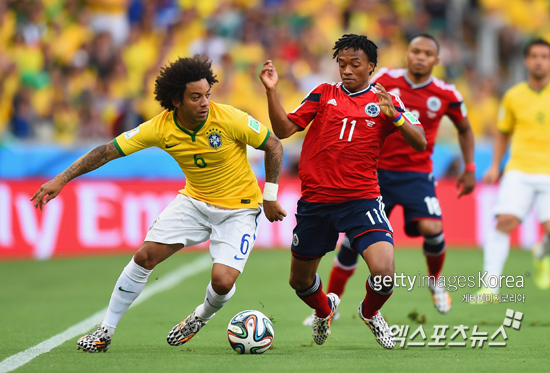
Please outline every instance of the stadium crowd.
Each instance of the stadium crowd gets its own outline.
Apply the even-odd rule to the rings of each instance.
[[[523,78],[521,45],[532,36],[550,36],[550,4],[543,0],[181,0],[0,0],[0,132],[3,142],[27,141],[66,144],[106,141],[156,115],[162,110],[153,96],[155,78],[161,66],[180,57],[202,54],[211,57],[220,83],[214,87],[212,100],[227,103],[246,111],[269,126],[269,119],[264,90],[257,76],[263,61],[269,58],[274,60],[281,78],[279,90],[285,108],[288,112],[300,103],[306,93],[322,81],[338,81],[337,66],[330,58],[333,42],[346,32],[366,35],[379,45],[379,67],[402,68],[408,40],[418,32],[429,32],[440,40],[442,64],[435,71],[436,76],[454,83],[463,95],[477,140],[489,139],[495,127],[500,95],[513,84]],[[455,141],[456,132],[451,125],[442,124],[439,141]]]

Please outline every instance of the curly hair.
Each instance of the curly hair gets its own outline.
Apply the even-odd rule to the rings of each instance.
[[[211,68],[212,62],[207,58],[203,58],[198,55],[196,55],[191,58],[180,58],[166,66],[162,67],[160,73],[155,82],[155,99],[159,102],[162,107],[171,111],[175,109],[172,100],[174,99],[179,102],[182,102],[187,83],[201,81],[199,80],[206,79],[210,86],[218,82]]]
[[[370,62],[374,63],[375,68],[377,64],[377,50],[378,48],[374,42],[366,37],[367,36],[352,34],[345,34],[336,42],[334,48],[333,59],[338,59],[338,52],[341,50],[352,48],[356,50],[362,49],[367,56]],[[373,73],[371,71],[369,75]]]

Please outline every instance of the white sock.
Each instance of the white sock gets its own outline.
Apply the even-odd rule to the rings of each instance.
[[[503,268],[509,253],[510,247],[510,235],[496,229],[489,233],[487,241],[484,246],[484,271],[488,271],[488,276],[494,275],[499,276],[502,274]],[[498,288],[493,290],[498,290]]]
[[[205,320],[211,319],[215,314],[219,310],[227,303],[230,298],[234,295],[236,288],[235,283],[229,293],[222,295],[217,294],[212,287],[211,282],[207,286],[205,299],[204,303],[200,305],[195,309],[196,315]]]
[[[119,322],[125,313],[142,291],[152,270],[148,270],[140,266],[134,262],[134,258],[132,258],[127,266],[123,270],[116,284],[112,294],[105,318],[102,324],[108,331],[109,336],[112,337]]]

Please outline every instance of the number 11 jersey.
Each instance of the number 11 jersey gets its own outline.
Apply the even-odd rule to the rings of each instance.
[[[380,190],[377,181],[377,165],[381,149],[386,137],[397,130],[391,119],[384,114],[379,106],[375,86],[370,86],[362,91],[351,93],[340,83],[322,83],[310,92],[299,107],[287,115],[289,119],[304,129],[312,122],[304,141],[299,164],[299,174],[301,182],[302,200],[319,203],[337,203],[357,199],[371,199],[380,196]],[[399,98],[390,94],[397,111],[402,113],[406,110]],[[416,120],[414,124],[421,125]]]

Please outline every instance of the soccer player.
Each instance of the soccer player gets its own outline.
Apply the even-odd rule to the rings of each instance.
[[[534,204],[538,219],[544,227],[543,245],[534,253],[535,263],[535,283],[541,288],[546,289],[550,288],[550,245],[549,239],[550,229],[550,104],[550,44],[543,39],[535,39],[526,46],[524,62],[528,72],[528,79],[509,89],[505,94],[502,100],[497,126],[498,132],[495,138],[492,164],[482,180],[487,183],[495,183],[499,178],[501,162],[508,146],[511,141],[510,155],[500,184],[495,208],[496,226],[488,235],[484,248],[484,271],[488,271],[488,276],[501,274],[510,249],[510,234],[523,220]],[[497,293],[499,288],[488,288],[480,291]]]
[[[192,58],[181,58],[163,68],[156,80],[155,98],[166,110],[138,127],[117,137],[111,142],[93,149],[52,180],[43,185],[32,197],[35,208],[39,208],[58,195],[65,184],[76,177],[96,169],[110,161],[149,147],[159,147],[172,156],[179,164],[187,179],[186,185],[153,223],[142,245],[124,269],[115,285],[104,321],[97,330],[77,340],[77,347],[87,352],[107,351],[117,325],[125,313],[141,292],[154,267],[182,248],[211,240],[209,249],[213,262],[211,282],[207,286],[205,300],[185,320],[173,327],[167,337],[168,344],[175,346],[188,342],[227,302],[235,292],[235,281],[244,268],[258,232],[259,215],[262,211],[262,195],[246,156],[247,144],[265,151],[266,182],[263,197],[263,207],[269,222],[281,220],[287,215],[276,199],[282,162],[283,150],[280,141],[263,125],[247,114],[230,106],[210,102],[210,89],[217,80],[211,69],[211,62],[196,56]]]
[[[321,83],[309,93],[299,107],[287,115],[277,96],[278,75],[271,61],[265,62],[260,77],[266,89],[270,117],[275,134],[280,138],[286,138],[310,125],[302,147],[299,169],[302,194],[297,206],[297,224],[293,232],[290,284],[300,298],[315,311],[312,332],[316,344],[324,344],[330,332],[330,324],[339,304],[338,295],[323,293],[320,276],[316,272],[321,259],[326,253],[334,250],[340,232],[345,232],[350,238],[352,247],[363,256],[371,272],[366,284],[367,293],[358,310],[360,317],[369,327],[384,348],[393,348],[396,342],[395,337],[379,310],[391,295],[393,287],[394,263],[392,230],[387,220],[376,177],[376,167],[384,139],[393,132],[397,132],[416,150],[423,151],[427,145],[420,122],[407,111],[397,97],[387,93],[382,85],[371,86],[369,78],[377,64],[377,46],[365,36],[346,34],[335,43],[333,57],[338,63],[342,83]]]
[[[387,90],[400,98],[407,107],[421,122],[426,134],[427,150],[423,152],[416,152],[407,145],[403,137],[398,134],[389,135],[383,146],[378,165],[378,180],[385,205],[385,213],[389,216],[396,205],[403,206],[406,234],[412,237],[424,236],[423,251],[427,262],[429,279],[428,286],[436,309],[442,313],[449,313],[451,306],[451,299],[445,288],[436,286],[445,260],[445,247],[441,211],[435,192],[435,180],[432,173],[432,155],[439,125],[442,117],[446,115],[451,119],[457,129],[459,142],[465,167],[464,172],[459,176],[457,185],[458,197],[471,193],[475,185],[474,138],[461,96],[454,87],[432,76],[433,67],[439,63],[439,43],[429,34],[421,34],[411,39],[406,56],[407,68],[390,70],[386,68],[381,68],[372,80],[383,85]],[[357,267],[358,253],[350,248],[350,239],[345,237],[342,247],[334,261],[329,280],[328,291],[341,296],[349,279]],[[304,325],[311,325],[312,315],[304,320]]]

